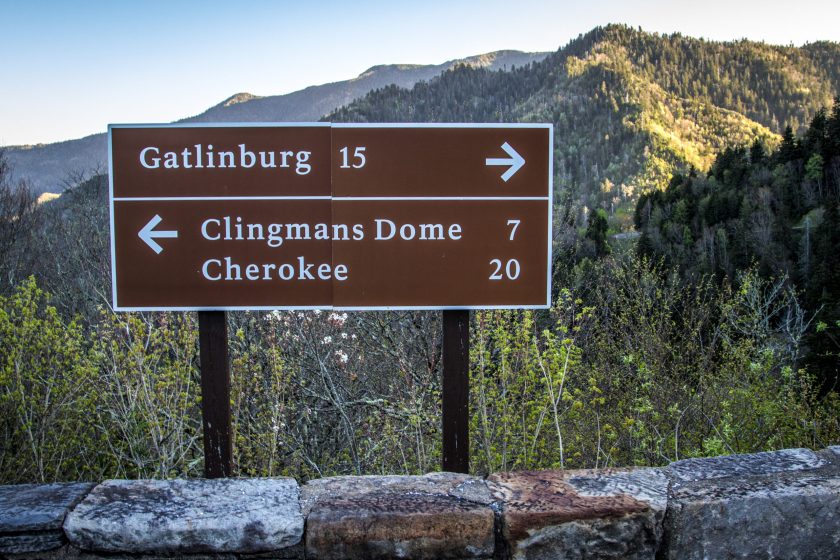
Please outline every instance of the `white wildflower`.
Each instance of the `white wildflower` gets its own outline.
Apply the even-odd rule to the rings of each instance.
[[[333,325],[338,326],[343,326],[347,318],[347,314],[345,313],[341,314],[334,312],[329,315],[328,319]]]

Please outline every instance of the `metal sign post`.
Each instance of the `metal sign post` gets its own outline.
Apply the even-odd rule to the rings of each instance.
[[[442,420],[443,442],[442,469],[450,472],[469,473],[469,310],[445,310],[443,314],[443,331]]]
[[[220,478],[229,477],[233,475],[230,393],[230,383],[227,318],[225,311],[199,311],[199,331],[200,363],[205,464],[204,469],[204,478]]]

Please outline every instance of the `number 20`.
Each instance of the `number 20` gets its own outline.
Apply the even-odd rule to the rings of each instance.
[[[515,280],[519,277],[521,270],[520,263],[515,259],[509,259],[505,265],[503,271],[503,265],[501,259],[491,259],[490,264],[496,267],[494,271],[489,277],[490,280],[501,280],[505,278],[511,280]]]

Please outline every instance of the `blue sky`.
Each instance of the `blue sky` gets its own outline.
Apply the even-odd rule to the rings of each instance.
[[[2,69],[0,80],[0,145],[49,142],[103,132],[109,122],[166,122],[199,113],[238,91],[269,95],[291,92],[307,86],[351,78],[378,63],[434,63],[500,49],[535,51],[555,50],[579,34],[606,23],[626,23],[649,31],[672,32],[718,40],[746,38],[780,44],[798,44],[821,39],[840,41],[840,2],[825,0],[754,1],[708,0],[701,2],[595,0],[555,1],[536,0],[424,1],[212,0],[123,1],[0,0]]]

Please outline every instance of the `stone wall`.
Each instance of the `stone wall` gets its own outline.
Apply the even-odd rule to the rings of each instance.
[[[311,481],[303,486],[288,478],[148,481],[111,480],[98,485],[84,483],[0,486],[0,555],[4,560],[21,559],[169,558],[224,559],[312,558],[319,559],[392,558],[428,559],[505,558],[528,559],[681,559],[840,558],[840,446],[814,452],[804,449],[679,461],[662,468],[495,473],[486,479],[451,473],[434,473],[421,476],[334,477]]]

